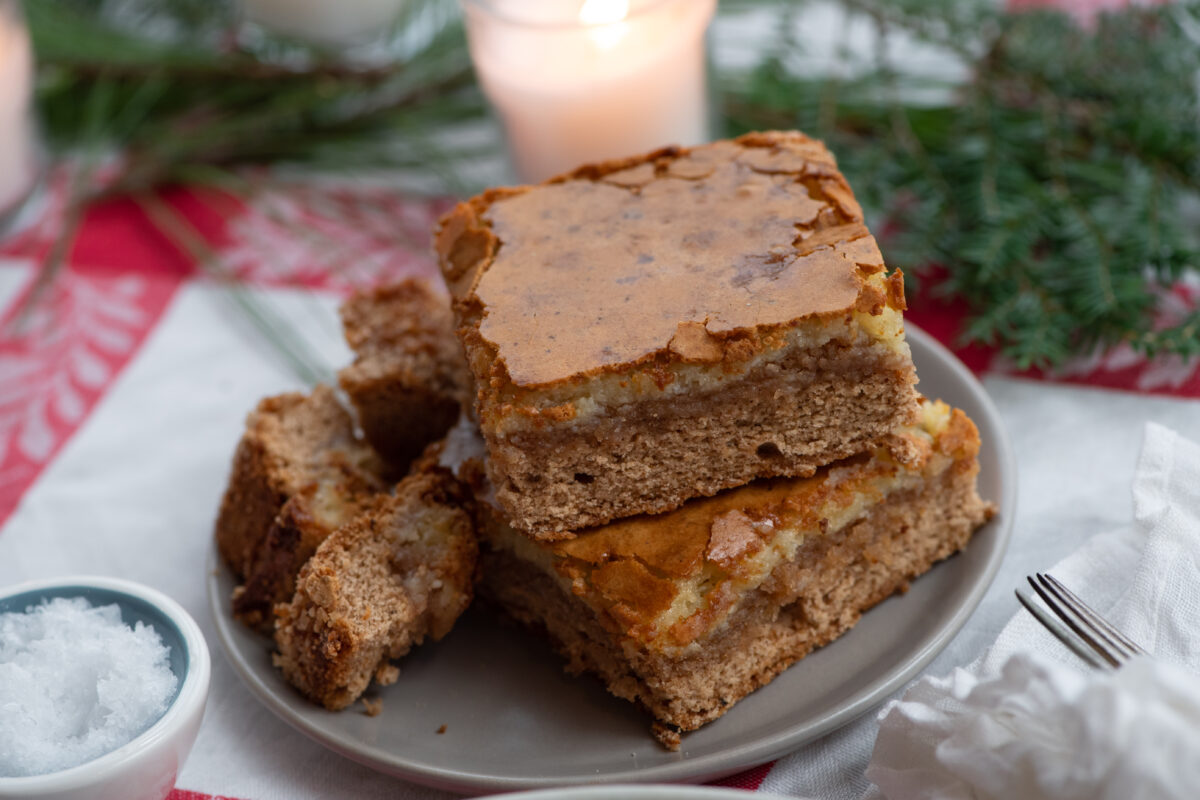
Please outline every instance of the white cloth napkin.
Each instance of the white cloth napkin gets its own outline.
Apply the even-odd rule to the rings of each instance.
[[[1144,444],[1133,484],[1135,523],[1132,528],[1099,536],[1050,571],[1157,658],[1136,661],[1115,673],[1086,673],[1075,658],[1024,611],[1016,615],[981,659],[943,678],[924,677],[880,713],[880,729],[867,777],[876,785],[866,796],[903,800],[947,800],[991,798],[1193,798],[1200,786],[1200,580],[1200,447],[1161,425],[1146,425]]]

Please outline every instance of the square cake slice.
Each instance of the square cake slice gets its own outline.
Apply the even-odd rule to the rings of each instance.
[[[354,363],[339,372],[339,382],[356,408],[362,428],[370,444],[396,468],[403,469],[432,442],[440,438],[456,422],[467,398],[469,379],[460,343],[455,336],[449,298],[423,281],[413,279],[355,294],[340,308],[345,338],[356,355]]]
[[[902,326],[903,284],[899,272],[888,273],[853,194],[824,145],[799,133],[765,133],[688,149],[667,149],[636,158],[585,167],[537,186],[493,190],[460,204],[440,222],[435,241],[444,275],[454,297],[458,329],[477,388],[476,407],[496,496],[513,526],[539,539],[569,538],[571,531],[641,513],[659,513],[761,477],[811,475],[818,467],[872,447],[916,416],[916,378]]]
[[[507,525],[499,511],[484,513],[481,592],[515,620],[546,632],[572,671],[598,674],[612,694],[641,705],[655,720],[654,731],[667,747],[678,746],[680,732],[691,731],[723,715],[736,701],[767,683],[794,662],[850,629],[867,609],[907,587],[908,582],[959,549],[994,510],[976,492],[978,432],[966,415],[941,403],[925,403],[918,424],[894,436],[894,444],[919,455],[902,463],[888,445],[822,468],[812,477],[764,480],[708,498],[694,500],[668,514],[624,520],[580,533],[574,540],[538,543]]]
[[[214,530],[219,552],[240,583],[233,594],[233,614],[252,627],[270,627],[272,604],[292,596],[295,574],[328,535],[375,504],[391,486],[391,470],[367,443],[356,437],[353,420],[330,387],[318,385],[311,394],[289,393],[264,399],[247,418],[245,430],[235,452],[232,469]]]

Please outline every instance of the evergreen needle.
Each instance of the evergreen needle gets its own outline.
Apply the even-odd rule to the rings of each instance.
[[[797,127],[825,137],[869,213],[889,263],[903,268],[913,284],[937,268],[937,291],[967,304],[966,340],[991,344],[1018,366],[1052,367],[1076,355],[1125,343],[1150,356],[1200,357],[1200,311],[1167,319],[1167,291],[1200,266],[1200,3],[1196,0],[1102,13],[1090,30],[1051,10],[1006,13],[989,0],[840,0],[845,10],[877,26],[879,55],[838,74],[813,74],[797,58],[796,3],[779,0],[722,0],[720,14],[776,14],[778,25],[762,25],[759,62],[748,68],[716,70],[727,134],[756,129]],[[459,195],[479,190],[477,160],[499,147],[453,133],[488,119],[481,94],[474,83],[462,27],[452,0],[407,0],[392,39],[404,46],[367,65],[350,64],[321,49],[260,32],[250,37],[233,0],[36,0],[25,5],[39,57],[38,105],[43,129],[56,153],[91,163],[106,152],[118,152],[120,169],[102,184],[86,181],[70,204],[77,211],[99,196],[147,193],[166,182],[202,180],[236,186],[239,165],[297,164],[325,171],[418,170],[426,177],[420,185]],[[942,80],[885,57],[883,42],[899,35],[937,50],[960,67],[961,79]]]

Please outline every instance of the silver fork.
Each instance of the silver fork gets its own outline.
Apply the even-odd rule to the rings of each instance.
[[[1097,669],[1118,668],[1137,655],[1149,655],[1146,651],[1102,617],[1059,581],[1049,574],[1038,573],[1026,578],[1040,598],[1066,625],[1051,617],[1030,595],[1019,588],[1015,590],[1018,600],[1050,632],[1084,661]]]

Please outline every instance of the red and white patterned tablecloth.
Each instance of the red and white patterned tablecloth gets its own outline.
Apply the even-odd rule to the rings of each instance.
[[[259,397],[303,387],[259,336],[222,303],[223,291],[129,199],[113,200],[91,208],[70,243],[61,272],[31,305],[39,271],[63,226],[65,175],[54,175],[31,225],[0,245],[0,585],[79,572],[108,574],[145,582],[172,595],[194,614],[211,644],[217,643],[204,595],[203,567],[213,519],[243,416]],[[1014,372],[987,348],[957,346],[964,309],[932,300],[928,293],[911,298],[907,318],[947,344],[983,379],[1010,431],[1019,467],[1020,504],[1012,547],[995,584],[967,626],[926,672],[940,675],[975,658],[1014,611],[1011,588],[1022,575],[1055,562],[1097,533],[1124,524],[1130,517],[1128,486],[1144,421],[1154,420],[1200,440],[1200,360],[1148,362],[1127,348],[1074,361],[1052,375]],[[241,201],[210,191],[171,190],[161,195],[206,241],[221,265],[325,346],[333,365],[348,355],[337,339],[335,301],[353,289],[413,275],[435,276],[427,232],[449,201],[410,198],[379,187],[275,182]],[[295,800],[326,797],[421,798],[443,795],[379,775],[322,749],[281,723],[255,701],[216,651],[213,680],[205,721],[192,756],[179,774],[172,800]],[[786,757],[721,782],[726,785],[831,800],[861,797],[876,723],[868,716]],[[1166,319],[1200,302],[1200,280],[1178,285],[1165,302]],[[1105,2],[1065,2],[1085,19]]]
[[[6,332],[0,346],[0,584],[74,572],[104,572],[150,583],[181,599],[215,642],[203,595],[203,553],[242,415],[262,395],[298,387],[298,380],[219,301],[221,292],[132,200],[116,200],[91,208],[71,243],[63,270],[16,327],[38,271],[61,227],[63,180],[52,180],[36,224],[0,246],[0,308]],[[161,196],[203,236],[225,267],[303,326],[323,327],[336,339],[332,308],[350,289],[413,275],[434,276],[427,231],[447,201],[415,199],[377,188],[301,184],[264,190],[242,201],[207,191],[173,190]],[[1087,484],[1084,464],[1125,464],[1142,419],[1155,419],[1200,433],[1200,402],[1154,397],[1200,398],[1200,363],[1149,363],[1127,351],[1078,360],[1057,374],[1008,377],[1004,363],[985,348],[956,348],[961,358],[984,378],[1014,434],[1025,494],[1029,477],[1036,506],[1053,474],[1077,472],[1082,480],[1065,488],[1091,526],[1077,524],[1073,534],[1022,542],[1029,500],[1018,522],[1017,544],[1024,559],[1050,563],[1124,511],[1103,498],[1122,489]],[[209,712],[194,754],[180,776],[173,800],[227,797],[255,800],[352,794],[363,797],[430,796],[432,792],[377,776],[316,747],[263,712],[217,654]],[[791,756],[723,781],[728,786],[850,797],[861,791],[862,741],[849,749],[840,732]],[[915,296],[907,318],[955,349],[962,309]],[[985,600],[956,656],[962,664],[1009,611]],[[1173,299],[1181,311],[1196,300],[1195,287],[1181,286]],[[828,782],[841,769],[842,783]]]

